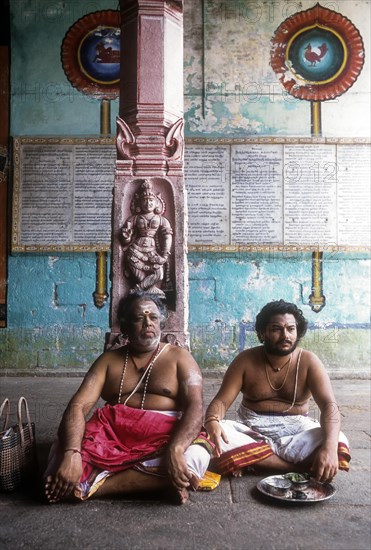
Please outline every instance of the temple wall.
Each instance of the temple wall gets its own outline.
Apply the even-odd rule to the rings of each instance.
[[[323,270],[325,306],[320,313],[314,313],[308,303],[311,287],[311,253],[272,252],[238,253],[192,252],[188,254],[190,294],[189,328],[192,350],[201,367],[206,370],[223,369],[240,349],[257,343],[253,328],[254,319],[260,308],[268,301],[281,298],[295,302],[309,320],[309,329],[303,345],[319,354],[333,376],[369,376],[370,324],[370,261],[367,252],[341,252],[324,255]],[[274,11],[263,1],[205,1],[206,12],[202,15],[199,0],[185,0],[185,42],[184,65],[186,138],[221,138],[230,139],[253,136],[310,136],[310,115],[308,102],[291,100],[283,95],[267,62],[267,44],[275,30],[284,19],[296,11],[313,6],[314,2],[274,2]],[[103,350],[105,333],[109,330],[109,308],[96,309],[92,297],[95,287],[95,254],[66,253],[57,255],[39,254],[9,255],[7,327],[0,329],[1,368],[4,372],[71,373],[85,371],[97,355]],[[92,11],[117,8],[117,2],[105,0],[80,2],[69,0],[62,3],[49,0],[12,0],[11,5],[12,51],[11,70],[11,135],[90,135],[99,133],[99,102],[82,95],[69,84],[60,63],[60,46],[66,31],[79,18]],[[347,93],[322,107],[323,132],[326,137],[370,138],[370,62],[367,54],[365,66],[358,80]],[[339,1],[322,3],[350,18],[362,34],[366,52],[370,51],[370,1]],[[113,133],[119,102],[113,101],[111,116]],[[243,60],[238,52],[239,40],[247,54]],[[241,76],[241,64],[246,61],[245,73]],[[202,58],[205,63],[202,83]],[[206,30],[202,34],[202,20]]]
[[[258,345],[253,329],[255,315],[266,302],[281,298],[296,303],[303,311],[309,322],[309,330],[303,344],[319,355],[332,375],[368,376],[370,344],[370,266],[368,253],[323,253],[323,289],[327,305],[318,313],[313,313],[308,302],[311,291],[311,253],[279,251],[273,249],[268,253],[190,253],[190,319],[192,348],[201,366],[209,368],[224,366],[242,347]],[[284,92],[269,64],[270,40],[282,21],[296,12],[314,7],[314,2],[277,1],[269,2],[232,0],[228,2],[205,0],[203,12],[201,2],[185,3],[185,129],[187,138],[211,138],[221,143],[253,136],[292,137],[310,137],[310,102],[296,99]],[[322,128],[324,137],[370,138],[370,65],[367,53],[370,49],[370,2],[322,1],[322,6],[341,13],[350,19],[362,34],[366,55],[366,62],[355,84],[343,95],[333,100],[322,103]]]

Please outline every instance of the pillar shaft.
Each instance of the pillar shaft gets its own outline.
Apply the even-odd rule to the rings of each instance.
[[[188,345],[187,319],[188,315],[188,279],[186,255],[186,208],[184,192],[183,157],[183,27],[182,2],[174,0],[121,0],[121,51],[120,106],[117,124],[117,158],[115,178],[113,217],[111,313],[112,331],[108,341],[112,343],[119,334],[118,309],[120,300],[136,289],[143,290],[160,295],[166,301],[170,314],[164,332],[164,340]]]

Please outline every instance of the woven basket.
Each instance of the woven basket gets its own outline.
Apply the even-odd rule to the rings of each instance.
[[[3,402],[0,408],[0,419],[5,409],[5,418],[2,431],[0,433],[0,492],[9,492],[14,490],[34,477],[37,466],[35,432],[35,425],[30,420],[28,405],[25,397],[20,397],[18,404],[18,423],[8,428],[10,401],[6,398]],[[22,423],[22,405],[25,410],[27,421],[26,423]]]

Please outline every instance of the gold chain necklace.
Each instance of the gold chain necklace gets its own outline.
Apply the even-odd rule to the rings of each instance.
[[[281,390],[285,384],[287,379],[291,364],[292,358],[292,354],[290,354],[290,359],[285,364],[289,363],[288,364],[287,371],[281,386],[277,387],[279,388],[274,387],[270,380],[268,372],[268,370],[267,361],[265,364],[265,370],[268,383],[272,390],[277,391]]]
[[[270,366],[274,372],[279,372],[288,364],[291,359],[292,354],[290,354],[290,358],[281,366],[283,367],[274,367],[271,363],[267,354],[265,348],[263,349],[265,357]]]

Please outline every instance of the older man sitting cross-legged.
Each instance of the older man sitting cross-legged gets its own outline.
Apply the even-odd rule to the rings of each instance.
[[[128,344],[120,348],[104,352],[94,363],[67,407],[59,427],[58,440],[53,446],[45,478],[45,493],[50,504],[70,496],[83,500],[93,495],[100,496],[123,494],[141,491],[153,491],[173,486],[181,504],[188,499],[188,488],[196,490],[208,467],[212,446],[205,432],[200,433],[202,418],[202,377],[198,366],[189,352],[182,348],[160,342],[161,328],[166,312],[158,297],[142,293],[128,295],[120,310],[121,329],[128,337]],[[87,417],[100,397],[106,401],[105,406],[97,409],[87,422]]]

